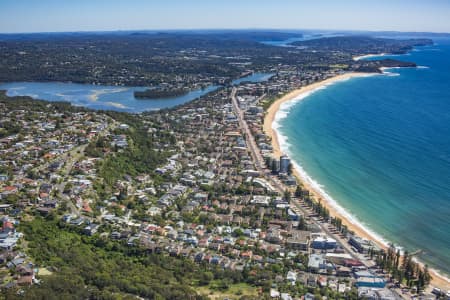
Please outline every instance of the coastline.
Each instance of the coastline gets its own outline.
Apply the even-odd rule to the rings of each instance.
[[[339,75],[314,83],[292,91],[278,99],[270,106],[265,115],[263,129],[266,134],[271,137],[274,156],[278,157],[282,155],[283,151],[279,135],[275,126],[277,119],[276,115],[280,111],[282,104],[292,101],[301,101],[306,98],[309,94],[317,90],[334,83],[358,77],[364,77],[378,75],[377,73],[361,73],[353,72]],[[389,246],[388,242],[384,241],[381,237],[367,228],[352,216],[322,191],[300,166],[294,164],[294,174],[298,180],[306,188],[329,209],[331,215],[342,219],[343,224],[347,225],[348,229],[361,237],[372,241],[382,248],[386,250]],[[433,278],[431,284],[432,286],[436,286],[442,289],[450,289],[450,279],[445,276],[440,274],[437,270],[430,268],[430,273]],[[354,60],[381,55],[367,55],[353,58]]]
[[[330,84],[356,77],[363,77],[376,75],[378,74],[366,73],[355,73],[347,73],[323,80],[290,92],[273,103],[267,111],[264,121],[264,131],[271,137],[274,156],[280,156],[283,154],[277,130],[273,126],[276,119],[276,114],[280,109],[282,104],[297,99],[303,95],[307,96],[310,93]],[[337,208],[335,203],[330,203],[318,189],[313,185],[311,181],[306,178],[298,168],[294,168],[294,174],[297,178],[317,199],[321,199],[330,211],[331,215],[336,216],[342,219],[344,224],[348,226],[349,230],[353,231],[358,235],[364,238],[372,240],[377,243],[378,246],[387,249],[388,245],[372,234],[371,234],[359,224],[349,218],[348,214],[344,214],[341,209]],[[304,99],[303,97],[300,101]]]
[[[358,61],[363,59],[375,57],[380,57],[388,55],[389,54],[383,53],[379,54],[369,54],[357,56],[353,57],[354,62],[355,61]]]

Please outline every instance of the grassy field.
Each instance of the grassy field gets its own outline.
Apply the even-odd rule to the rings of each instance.
[[[40,268],[38,272],[38,275],[41,276],[49,276],[53,274],[53,272],[52,272],[46,268]]]
[[[197,292],[202,295],[208,296],[211,299],[216,300],[228,298],[229,299],[238,299],[242,297],[242,296],[246,296],[251,297],[258,300],[258,289],[249,285],[244,283],[234,284],[229,285],[227,289],[218,289],[219,282],[214,281],[209,285],[204,287],[200,287],[196,288]]]

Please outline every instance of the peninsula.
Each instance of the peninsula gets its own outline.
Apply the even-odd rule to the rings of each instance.
[[[188,90],[182,89],[174,89],[170,90],[162,89],[147,89],[144,91],[135,91],[134,93],[134,97],[138,99],[149,99],[166,98],[177,97],[182,96],[188,94]]]
[[[433,43],[429,40],[380,39],[375,37],[346,36],[330,40],[317,36],[317,41],[290,47],[269,46],[258,39],[274,34],[276,40],[293,34],[244,32],[224,34],[214,32],[90,34],[10,38],[1,42],[0,81],[68,81],[123,86],[163,86],[164,90],[147,90],[135,93],[138,98],[167,97],[209,84],[219,84],[219,88],[190,102],[167,109],[137,113],[94,110],[64,102],[37,100],[24,96],[8,97],[4,90],[0,94],[0,211],[2,219],[0,237],[1,289],[8,299],[26,298],[131,299],[294,299],[359,299],[367,297],[412,299],[420,294],[444,296],[448,283],[427,267],[418,264],[413,253],[403,255],[390,245],[385,245],[325,200],[295,167],[290,158],[283,154],[273,122],[282,103],[303,97],[321,87],[358,76],[378,76],[382,67],[413,67],[415,63],[387,60],[354,60],[352,56],[408,50],[415,45]],[[234,79],[256,72],[275,74],[266,81],[229,84]],[[354,52],[341,47],[350,41]]]

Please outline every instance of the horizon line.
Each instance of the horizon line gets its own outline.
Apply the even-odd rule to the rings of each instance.
[[[191,31],[247,31],[251,30],[260,31],[266,31],[266,30],[283,32],[284,31],[332,31],[357,32],[380,33],[401,33],[424,34],[439,34],[450,35],[450,32],[442,31],[418,31],[380,30],[351,29],[327,29],[295,28],[287,28],[253,27],[231,28],[227,28],[175,28],[153,29],[113,29],[101,30],[103,29],[95,30],[80,30],[58,31],[45,31],[11,32],[0,32],[0,35],[41,34],[56,34],[79,33],[103,33],[126,32],[159,32],[170,31],[174,32]]]

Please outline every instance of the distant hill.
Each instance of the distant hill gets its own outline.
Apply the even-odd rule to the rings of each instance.
[[[86,38],[95,36],[126,37],[144,37],[150,39],[158,39],[166,37],[171,37],[178,36],[188,38],[230,40],[248,41],[257,42],[270,40],[273,41],[279,41],[291,38],[299,38],[303,35],[299,32],[290,32],[270,30],[194,30],[178,31],[174,30],[162,31],[153,31],[144,30],[140,31],[130,31],[88,32],[70,32],[28,33],[6,34],[0,34],[0,41],[19,40],[23,41],[30,40],[58,39],[65,38]]]
[[[359,55],[373,53],[380,53],[403,54],[412,49],[412,47],[417,46],[431,45],[434,42],[430,39],[411,39],[401,40],[397,39],[377,38],[366,36],[342,36],[338,37],[329,37],[310,40],[293,42],[292,45],[306,47],[310,49],[321,51],[336,51]]]

